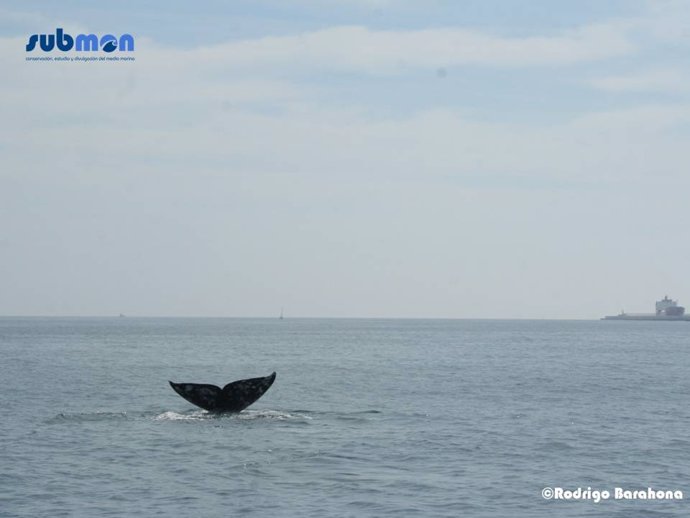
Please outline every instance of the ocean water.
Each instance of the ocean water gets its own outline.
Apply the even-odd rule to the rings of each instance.
[[[690,323],[674,322],[259,319],[0,318],[0,517],[258,516],[339,517],[353,516],[486,517],[690,517]],[[264,397],[239,415],[215,416],[193,406],[172,392],[167,380],[223,384],[236,379],[268,375],[275,370],[278,379]],[[613,488],[683,490],[683,500],[614,500]],[[609,490],[612,497],[600,501],[544,499],[545,488]]]

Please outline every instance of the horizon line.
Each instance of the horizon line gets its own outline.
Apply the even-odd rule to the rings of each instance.
[[[600,317],[494,317],[453,317],[431,316],[290,316],[284,316],[282,320],[465,320],[495,320],[554,321],[582,321],[601,320]],[[241,316],[219,315],[126,315],[122,314],[116,315],[109,314],[105,315],[47,315],[35,314],[33,315],[0,315],[0,319],[9,319],[13,318],[22,319],[38,318],[71,319],[177,319],[228,319],[281,320],[278,316]]]

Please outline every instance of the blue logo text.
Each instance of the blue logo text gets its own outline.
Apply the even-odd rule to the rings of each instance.
[[[30,36],[25,51],[30,52],[35,50],[37,43],[42,51],[47,52],[53,51],[56,46],[58,50],[65,52],[69,51],[73,49],[77,51],[102,51],[110,53],[117,50],[122,51],[134,51],[134,37],[129,34],[124,34],[119,37],[109,34],[104,35],[100,38],[94,34],[79,34],[75,37],[65,33],[62,28],[57,28],[55,34],[34,34]]]

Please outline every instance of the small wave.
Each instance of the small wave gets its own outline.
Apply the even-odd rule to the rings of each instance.
[[[383,414],[383,411],[374,409],[370,409],[368,410],[342,411],[322,410],[316,410],[310,411],[302,410],[298,410],[295,412],[310,412],[308,413],[331,418],[367,418],[367,416],[378,415]],[[429,414],[420,414],[424,416]]]
[[[382,412],[377,410],[365,410],[361,411],[357,411],[353,412],[341,413],[331,412],[330,417],[336,420],[341,421],[363,423],[371,422],[374,420],[379,420]]]
[[[262,419],[283,420],[312,420],[312,417],[299,413],[292,413],[273,410],[248,410],[231,416],[237,419],[244,420]]]
[[[167,411],[155,416],[153,419],[159,421],[194,421],[205,420],[213,417],[213,415],[205,411],[195,411],[188,413],[180,413],[172,411]]]
[[[90,413],[60,413],[51,418],[46,421],[47,424],[53,424],[67,422],[91,422],[106,421],[120,419],[127,419],[129,418],[126,412],[92,412]]]

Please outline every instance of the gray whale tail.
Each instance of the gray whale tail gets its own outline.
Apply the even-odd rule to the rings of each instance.
[[[191,403],[211,412],[240,412],[258,400],[272,385],[276,377],[276,371],[268,376],[235,381],[225,385],[222,389],[214,385],[189,383],[176,383],[169,381],[170,385],[176,393]]]

